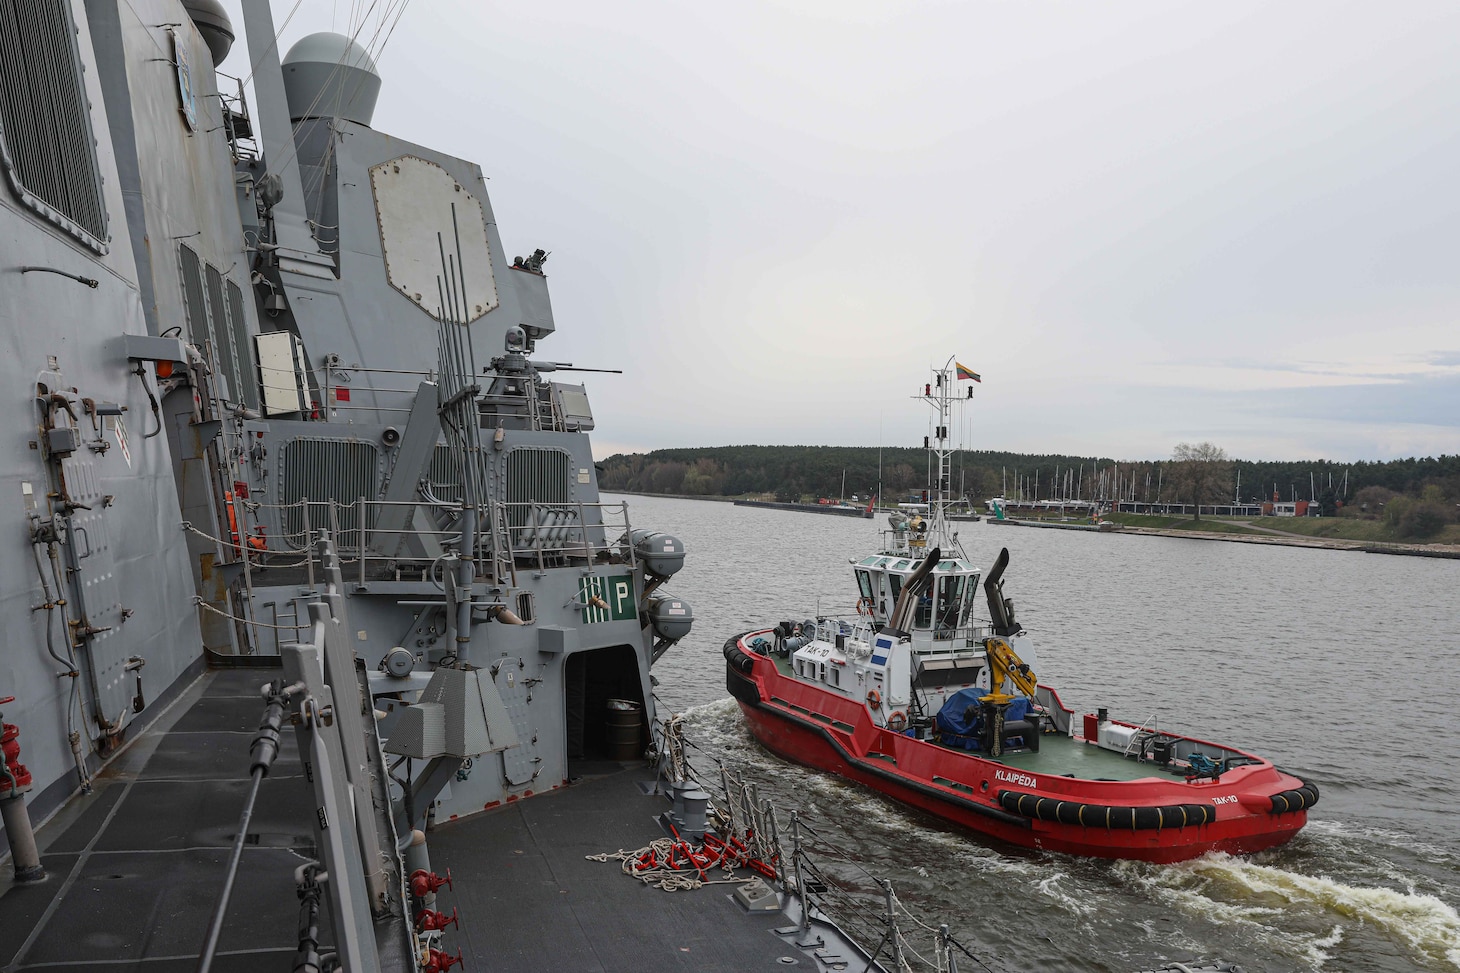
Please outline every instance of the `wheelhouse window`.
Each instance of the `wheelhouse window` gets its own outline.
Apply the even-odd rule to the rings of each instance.
[[[964,592],[964,603],[962,611],[960,624],[965,625],[969,624],[975,607],[979,601],[978,574],[970,576]]]
[[[929,589],[925,589],[919,597],[914,619],[914,627],[921,629],[927,629],[932,626],[933,606],[932,596]]]
[[[0,0],[0,166],[18,201],[100,254],[106,251],[107,219],[74,25],[68,0]]]
[[[857,570],[855,573],[861,597],[871,601],[875,599],[874,591],[871,578],[869,572],[862,570]]]
[[[970,577],[966,575],[949,575],[939,578],[937,588],[937,614],[939,631],[949,633],[958,626],[960,609],[963,602],[964,592]]]

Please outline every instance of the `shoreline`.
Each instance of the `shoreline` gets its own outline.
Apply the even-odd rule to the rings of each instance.
[[[1140,527],[1115,524],[1099,529],[1099,533],[1115,533],[1281,546],[1448,559],[1460,559],[1460,545],[1425,545],[1315,537],[1293,534],[1243,534],[1228,532],[1187,530]],[[1060,525],[1014,519],[1001,522],[1013,526],[1056,527]]]
[[[1426,545],[1350,540],[1338,538],[1321,538],[1298,535],[1260,535],[1134,527],[1119,524],[1109,532],[1175,537],[1195,537],[1199,539],[1283,546],[1355,551],[1370,553],[1452,559],[1460,559],[1460,547],[1453,545]]]
[[[1312,537],[1294,534],[1289,535],[1269,534],[1264,535],[1113,525],[1097,532],[1168,537],[1294,547],[1444,559],[1460,559],[1460,545],[1427,545]],[[639,491],[610,490],[603,492],[629,496],[640,496],[734,504],[736,497],[650,493]],[[1054,527],[1058,525],[1015,520],[1002,522],[1011,526]],[[990,517],[986,522],[995,523]]]

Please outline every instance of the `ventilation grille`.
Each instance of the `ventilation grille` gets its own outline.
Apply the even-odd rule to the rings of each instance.
[[[227,314],[224,304],[223,279],[217,268],[207,264],[205,272],[207,298],[214,339],[213,353],[217,356],[218,366],[226,380],[227,392],[220,390],[219,394],[233,401],[239,401],[240,384],[236,364],[236,356]]]
[[[439,443],[435,448],[428,473],[430,496],[436,500],[448,503],[459,503],[462,498],[462,475],[456,451],[450,446]]]
[[[306,545],[305,520],[301,502],[307,497],[310,532],[331,526],[330,500],[336,503],[335,514],[339,529],[335,544],[344,556],[361,547],[359,501],[363,497],[369,506],[378,496],[379,452],[373,444],[299,437],[289,441],[282,450],[280,500],[285,505],[284,528],[288,543],[298,549]],[[367,527],[373,524],[373,506],[371,514]]]
[[[251,353],[253,345],[249,338],[241,288],[229,279],[226,283],[228,311],[234,339],[242,400],[249,409],[257,411],[260,405],[258,373]]]
[[[543,540],[543,532],[537,528],[545,522],[546,516],[539,508],[560,506],[571,502],[571,488],[569,480],[570,455],[560,450],[534,447],[518,447],[507,453],[506,460],[506,484],[507,520],[514,548],[529,547]],[[555,524],[564,517],[552,516]]]
[[[96,154],[68,0],[0,0],[0,153],[7,176],[21,201],[98,251],[105,249],[106,221]]]
[[[205,301],[201,265],[197,254],[186,245],[179,245],[179,267],[184,299],[189,341],[200,348],[205,348],[212,342]]]

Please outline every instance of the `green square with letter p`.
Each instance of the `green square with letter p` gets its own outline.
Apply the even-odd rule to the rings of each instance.
[[[579,579],[579,600],[582,605],[581,618],[586,623],[636,619],[637,613],[632,575],[590,576]]]

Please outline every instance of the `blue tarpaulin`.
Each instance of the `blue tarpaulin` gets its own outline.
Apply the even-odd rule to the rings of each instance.
[[[987,694],[986,690],[975,688],[962,689],[948,698],[936,716],[936,724],[941,733],[963,736],[977,735],[981,717],[980,697]],[[1030,701],[1023,697],[1015,697],[1008,705],[1005,714],[1005,721],[1021,720],[1026,718]]]

